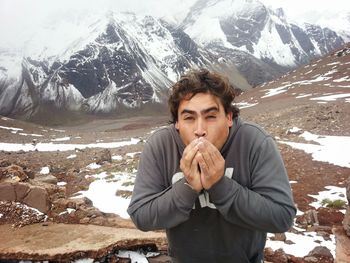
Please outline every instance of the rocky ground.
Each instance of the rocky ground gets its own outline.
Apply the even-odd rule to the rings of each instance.
[[[97,248],[84,247],[81,241],[76,253],[67,253],[62,258],[62,252],[50,256],[45,260],[68,262],[76,258],[93,257],[101,262],[131,262],[116,255],[118,250],[142,248],[146,250],[158,250],[160,255],[148,258],[149,262],[168,262],[165,252],[166,246],[163,232],[151,233],[147,238],[140,232],[135,230],[131,221],[115,214],[101,211],[93,205],[90,199],[79,195],[79,191],[87,190],[92,182],[98,180],[95,175],[105,171],[114,181],[113,174],[125,172],[131,174],[130,183],[133,180],[140,152],[146,139],[154,129],[167,124],[168,117],[160,115],[147,117],[134,117],[126,119],[99,119],[77,126],[66,126],[51,128],[2,117],[0,121],[0,147],[13,147],[0,151],[0,260],[7,262],[15,262],[19,259],[44,260],[35,249],[43,251],[46,246],[55,246],[53,241],[37,243],[36,248],[31,238],[35,230],[36,235],[52,229],[45,239],[62,240],[70,231],[68,225],[84,225],[92,228],[87,232],[97,233],[90,240],[99,236],[97,228],[102,226],[120,230],[126,239],[110,240]],[[350,136],[350,105],[348,99],[342,98],[331,101],[312,100],[312,98],[333,94],[349,94],[350,80],[334,82],[334,86],[320,82],[300,83],[309,73],[310,67],[314,69],[314,76],[325,75],[330,71],[321,70],[322,66],[329,65],[343,57],[335,53],[324,60],[303,68],[280,79],[240,95],[237,99],[242,118],[258,123],[274,136],[283,157],[292,184],[294,199],[300,213],[289,233],[313,232],[326,240],[335,235],[339,243],[336,253],[339,262],[349,262],[350,256],[347,248],[350,246],[346,231],[350,234],[349,206],[346,202],[334,207],[322,207],[316,208],[310,205],[316,199],[309,195],[316,195],[327,186],[346,187],[350,176],[350,167],[314,160],[312,156],[304,151],[293,148],[281,141],[308,143],[300,134],[305,131],[322,136]],[[316,244],[314,249],[307,255],[299,257],[281,250],[265,249],[265,260],[269,262],[334,262],[334,258],[329,249]],[[81,148],[74,146],[69,150],[49,152],[41,149],[42,143],[63,144],[89,144],[90,147]],[[92,144],[130,141],[131,138],[137,139],[137,143],[103,149]],[[16,150],[17,144],[28,144],[37,149],[32,151]],[[286,243],[291,242],[285,234],[271,236],[270,240],[278,240]],[[115,194],[126,198],[130,197],[131,190],[122,190]],[[271,95],[274,90],[284,86],[285,91]],[[347,68],[346,74],[336,75],[338,80],[350,75]],[[67,243],[76,246],[79,241],[71,240]],[[344,149],[339,149],[339,158],[345,153]],[[25,236],[27,241],[31,246],[22,243]],[[344,63],[350,63],[349,54]],[[340,261],[340,257],[349,257],[344,261]],[[293,132],[292,127],[300,128]]]

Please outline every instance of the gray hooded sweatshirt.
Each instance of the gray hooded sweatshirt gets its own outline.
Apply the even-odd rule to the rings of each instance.
[[[233,262],[237,263],[250,262],[262,262],[264,248],[266,240],[266,232],[286,232],[292,224],[296,212],[289,182],[281,156],[272,137],[261,128],[253,123],[243,122],[240,117],[236,117],[230,130],[228,138],[220,152],[225,160],[225,175],[214,185],[209,190],[198,193],[189,187],[179,167],[181,157],[185,147],[177,131],[173,125],[160,129],[152,134],[145,145],[141,155],[134,189],[128,212],[136,226],[143,231],[165,229],[168,240],[168,252],[175,262],[211,262]]]

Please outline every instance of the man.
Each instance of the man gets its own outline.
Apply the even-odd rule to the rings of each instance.
[[[238,115],[239,111],[232,103],[235,97],[232,86],[221,75],[201,69],[184,75],[172,88],[169,103],[173,124],[152,134],[145,145],[140,160],[132,198],[128,212],[138,228],[144,231],[162,229],[166,229],[169,254],[174,262],[236,262],[262,262],[267,232],[286,232],[291,225],[296,212],[284,164],[272,137],[257,125],[242,121]]]

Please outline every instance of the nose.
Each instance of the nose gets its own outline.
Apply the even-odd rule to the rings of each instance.
[[[196,127],[195,132],[194,132],[196,137],[198,138],[203,137],[205,137],[207,134],[206,126],[204,121],[200,118],[197,120]]]

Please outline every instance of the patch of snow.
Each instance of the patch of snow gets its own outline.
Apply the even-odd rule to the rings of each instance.
[[[259,103],[251,103],[245,102],[242,102],[234,104],[240,109],[242,109],[252,107],[258,104]]]
[[[94,148],[116,148],[124,146],[129,145],[137,144],[140,140],[138,139],[132,138],[128,141],[124,141],[107,143],[81,144],[63,144],[43,143],[39,143],[35,145],[29,144],[4,143],[0,143],[0,150],[12,152],[15,151],[23,151],[27,152],[32,151],[40,151],[44,152],[59,151],[69,151],[77,149]]]
[[[22,131],[24,130],[20,128],[8,127],[4,126],[0,126],[1,130],[2,129],[12,130],[17,132],[18,131]]]
[[[293,255],[297,257],[302,257],[306,256],[309,252],[317,246],[324,246],[328,248],[332,254],[335,259],[335,239],[334,235],[330,235],[330,240],[326,240],[321,236],[320,236],[315,232],[307,232],[304,234],[298,234],[287,232],[285,232],[287,240],[291,240],[293,244],[287,244],[281,241],[275,241],[267,240],[266,247],[269,247],[275,250],[282,248],[285,253]]]
[[[102,172],[98,174],[91,175],[91,177],[93,177],[97,179],[103,179],[107,177],[108,176],[107,172]]]
[[[66,141],[70,140],[70,137],[63,137],[61,138],[51,139],[51,141]]]
[[[102,178],[91,183],[88,190],[78,192],[83,196],[89,198],[92,202],[94,207],[98,208],[101,212],[110,213],[114,213],[124,218],[129,218],[127,211],[131,196],[127,198],[115,195],[118,190],[128,191],[132,192],[134,183],[135,176],[133,174],[125,173],[112,173],[113,178],[105,179],[107,178]]]
[[[330,101],[334,101],[340,98],[346,98],[350,97],[350,93],[347,93],[343,94],[337,94],[325,96],[318,97],[314,98],[310,98],[310,100],[317,100]]]
[[[336,61],[338,62],[335,62],[327,64],[328,66],[340,64],[340,61]]]
[[[61,132],[61,133],[65,132],[65,130],[59,129],[52,129],[52,128],[49,130],[54,131]]]
[[[286,144],[293,148],[302,150],[312,155],[313,159],[317,161],[326,162],[336,165],[350,168],[350,156],[348,153],[348,149],[350,149],[350,136],[331,136],[317,135],[306,131],[299,136],[303,137],[305,140],[315,142],[313,143],[300,143],[285,141],[279,141],[279,143]]]
[[[288,91],[288,89],[291,85],[292,84],[287,84],[287,85],[276,88],[264,90],[265,91],[267,91],[265,95],[260,98],[264,98],[274,96]]]
[[[77,157],[77,155],[76,154],[72,154],[68,156],[67,159],[72,159]]]
[[[146,255],[141,252],[132,251],[124,250],[119,250],[117,254],[118,257],[123,258],[127,258],[131,260],[131,263],[148,263],[147,257],[153,257],[159,255],[159,253],[149,252]]]
[[[68,208],[66,209],[69,214],[71,214],[71,213],[76,211],[76,209]]]
[[[83,259],[79,259],[71,262],[74,263],[91,263],[95,262],[95,260],[90,258],[87,258]]]
[[[32,134],[22,133],[18,133],[19,135],[26,136],[39,137],[43,137],[43,135],[37,134]]]
[[[131,158],[134,158],[136,154],[140,154],[142,152],[133,152],[132,153],[128,153],[125,155]]]
[[[345,187],[329,186],[325,186],[326,190],[327,189],[329,190],[319,192],[317,195],[313,195],[309,194],[309,196],[314,198],[318,200],[314,202],[309,205],[312,206],[316,208],[322,207],[322,203],[321,205],[322,200],[327,199],[332,200],[330,201],[341,200],[347,202],[346,193],[346,189]]]
[[[303,94],[301,95],[300,95],[296,97],[297,99],[307,97],[312,96],[312,94]]]
[[[101,167],[102,166],[96,163],[92,163],[87,166],[86,167],[86,168],[91,169],[97,169]]]
[[[57,185],[60,186],[64,186],[68,183],[64,182],[58,182]]]
[[[124,158],[120,155],[116,155],[111,157],[112,160],[116,160],[120,161]]]
[[[42,167],[39,173],[42,174],[49,174],[50,170],[49,172],[49,167]]]
[[[287,133],[297,133],[303,130],[297,127],[294,127],[289,129],[288,128]]]
[[[334,82],[339,82],[350,81],[350,78],[347,76],[344,77],[339,79],[331,80]]]

